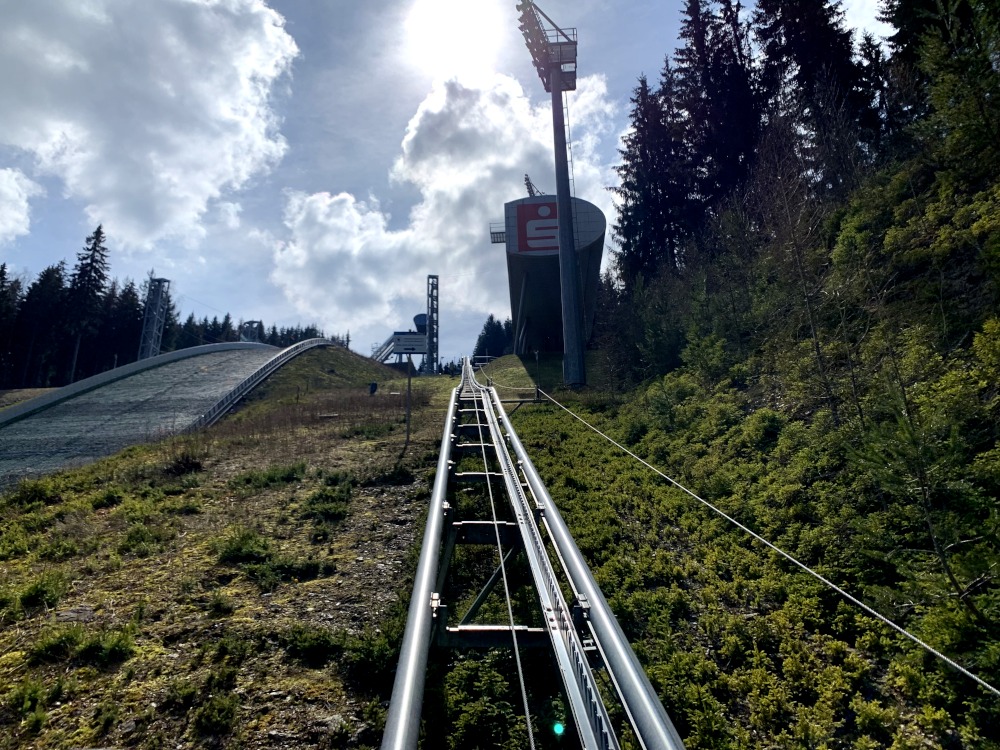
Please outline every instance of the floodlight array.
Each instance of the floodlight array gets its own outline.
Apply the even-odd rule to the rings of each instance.
[[[564,31],[557,26],[529,0],[522,0],[515,5],[519,15],[519,25],[536,69],[546,91],[551,93],[551,74],[554,67],[558,66],[562,74],[560,84],[563,91],[576,90],[576,68],[577,46],[575,29]],[[553,27],[551,34],[547,32],[542,22],[543,16]]]

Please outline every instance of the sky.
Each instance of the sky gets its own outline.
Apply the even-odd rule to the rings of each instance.
[[[182,317],[231,316],[281,326],[316,324],[328,334],[350,335],[352,349],[364,354],[426,309],[426,275],[440,277],[440,354],[443,362],[469,354],[488,315],[510,316],[503,246],[489,244],[488,223],[503,219],[503,203],[525,196],[524,173],[545,193],[555,191],[550,104],[519,33],[513,0],[0,0],[0,257],[10,273],[29,282],[45,267],[65,259],[71,268],[86,238],[99,223],[107,234],[112,277],[140,282],[152,271],[171,280],[171,293]],[[614,223],[611,195],[621,137],[627,127],[629,98],[640,74],[657,77],[665,56],[676,48],[682,0],[539,0],[538,6],[559,25],[579,30],[578,88],[568,99],[575,195],[600,206]],[[843,5],[847,26],[886,33],[875,21],[878,0],[851,0]]]

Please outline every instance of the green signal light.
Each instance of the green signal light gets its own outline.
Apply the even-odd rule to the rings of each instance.
[[[553,731],[556,736],[561,736],[564,734],[565,728],[564,724],[561,722],[556,722],[553,726]]]

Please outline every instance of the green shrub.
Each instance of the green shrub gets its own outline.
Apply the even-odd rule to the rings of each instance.
[[[126,661],[135,653],[135,647],[132,630],[129,626],[120,630],[107,630],[95,634],[82,643],[77,653],[77,657],[82,661],[104,669]]]
[[[124,498],[123,494],[119,491],[114,489],[108,489],[103,493],[96,496],[91,499],[91,505],[94,510],[98,510],[117,506],[123,502]]]
[[[19,592],[18,601],[21,607],[27,610],[45,607],[52,608],[69,589],[69,582],[63,573],[55,571],[48,571],[43,573]]]
[[[341,661],[346,677],[356,686],[366,690],[376,691],[382,686],[391,682],[393,671],[396,667],[399,653],[397,645],[398,639],[394,641],[384,632],[367,628],[358,636],[351,636],[346,638],[343,655]]]
[[[186,446],[166,464],[163,469],[163,473],[167,476],[174,477],[179,477],[202,471],[203,465],[201,458],[197,454],[191,446]]]
[[[124,537],[117,547],[117,551],[121,554],[133,554],[137,557],[147,557],[162,548],[163,544],[174,536],[169,529],[156,525],[148,525],[140,521],[129,526]]]
[[[8,560],[23,556],[37,546],[39,536],[28,532],[22,524],[17,522],[10,522],[6,527],[4,531],[0,532],[0,561]]]
[[[225,596],[220,590],[217,589],[212,592],[209,602],[209,609],[210,613],[216,616],[224,616],[232,614],[234,607],[232,600]]]
[[[119,704],[113,701],[102,701],[94,710],[92,725],[99,736],[105,734],[117,723],[120,713]]]
[[[339,522],[346,517],[351,496],[351,484],[338,484],[334,487],[325,486],[313,493],[306,499],[302,517],[313,519],[319,524],[326,524]]]
[[[81,551],[80,546],[75,539],[63,537],[57,537],[51,539],[40,548],[38,554],[41,559],[53,561],[63,561],[79,555]]]
[[[306,467],[304,461],[290,465],[276,465],[263,470],[252,470],[234,477],[229,483],[232,487],[242,489],[254,489],[261,490],[302,480],[306,473]]]
[[[283,581],[294,581],[311,580],[335,572],[336,568],[333,564],[327,563],[312,559],[298,560],[287,558],[276,558],[260,563],[252,563],[245,566],[244,570],[248,578],[253,581],[264,591],[272,591]]]
[[[204,737],[225,735],[230,732],[234,724],[239,704],[238,696],[231,694],[226,695],[214,694],[202,705],[196,710],[194,718],[194,728],[197,734]]]
[[[297,624],[281,635],[279,641],[288,654],[294,659],[307,666],[314,667],[320,667],[343,654],[346,638],[342,632],[332,630],[317,626],[302,624]]]
[[[9,494],[6,499],[8,504],[19,506],[26,509],[55,504],[62,500],[62,496],[51,479],[44,478],[36,480],[25,479],[18,484],[14,491]]]
[[[46,631],[41,634],[35,644],[28,649],[28,660],[29,664],[53,663],[67,661],[75,655],[80,644],[84,641],[85,633],[81,625],[72,625],[67,627]]]
[[[190,708],[195,703],[200,691],[196,685],[191,681],[180,679],[175,679],[169,683],[166,694],[162,700],[162,705],[164,709],[174,712],[183,712]]]
[[[354,485],[355,481],[354,477],[349,472],[341,472],[339,471],[328,474],[323,477],[323,481],[324,485],[333,487],[344,484]]]
[[[48,716],[44,709],[39,707],[26,717],[24,725],[28,732],[34,734],[38,733],[48,721]]]
[[[234,634],[227,634],[220,639],[216,645],[214,656],[215,661],[220,661],[227,660],[232,664],[238,664],[243,662],[249,657],[253,650],[254,644],[252,640],[248,637]]]
[[[163,504],[161,508],[163,512],[175,515],[196,515],[203,512],[203,507],[201,501],[197,498],[183,497]]]
[[[7,697],[6,704],[15,715],[24,717],[33,712],[44,704],[45,692],[44,685],[40,681],[27,677],[15,686]]]
[[[265,561],[271,558],[272,554],[269,541],[253,529],[243,526],[235,526],[221,545],[219,556],[220,563],[257,563]]]

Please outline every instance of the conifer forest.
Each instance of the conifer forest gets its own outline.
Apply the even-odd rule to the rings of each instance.
[[[64,261],[45,268],[34,279],[14,278],[5,263],[0,264],[0,389],[59,387],[137,360],[143,324],[147,281],[138,286],[131,278],[122,282],[110,276],[110,260],[103,226],[99,226],[87,238],[70,271]],[[199,320],[191,312],[182,324],[175,304],[169,299],[160,352],[207,344],[239,341],[241,321],[234,322],[229,313]],[[324,335],[315,325],[280,327],[259,325],[257,341],[283,347],[305,339]]]
[[[881,15],[894,29],[884,46],[845,27],[840,4],[821,0],[759,0],[751,11],[730,0],[687,0],[680,42],[655,79],[640,76],[631,98],[631,127],[620,148],[615,267],[604,277],[593,354],[625,395],[617,402],[594,400],[588,417],[632,450],[993,685],[1000,671],[1000,5],[982,0],[885,0]],[[577,465],[543,469],[563,502],[596,491],[577,512],[580,547],[597,561],[598,576],[689,747],[1000,747],[1000,698],[943,664],[714,516],[576,430],[562,427],[564,455],[581,454]],[[519,415],[521,435],[555,429],[556,412],[546,418]]]

